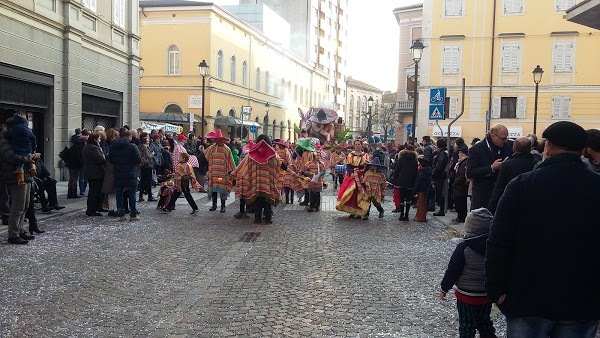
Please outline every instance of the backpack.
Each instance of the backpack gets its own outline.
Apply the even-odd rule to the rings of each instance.
[[[69,147],[65,146],[63,150],[58,154],[59,158],[65,162],[67,162],[70,158],[70,151]]]

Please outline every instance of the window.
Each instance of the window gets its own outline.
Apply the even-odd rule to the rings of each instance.
[[[354,99],[353,95],[350,96],[349,105],[349,111],[352,113],[354,109]]]
[[[412,27],[411,30],[411,36],[409,49],[411,47],[416,40],[421,40],[422,38],[422,27]]]
[[[504,14],[519,14],[523,13],[524,4],[524,0],[504,0]]]
[[[444,12],[445,16],[449,17],[452,16],[463,16],[463,0],[445,0],[444,7]]]
[[[501,66],[501,73],[518,73],[520,68],[520,58],[521,52],[519,43],[503,43],[501,51],[502,55]]]
[[[517,102],[517,98],[515,97],[502,97],[501,100],[501,105],[500,118],[516,118]]]
[[[261,70],[262,69],[258,68],[256,70],[256,91],[260,91],[261,89]]]
[[[87,9],[95,13],[97,10],[97,0],[83,0],[83,6]]]
[[[294,86],[294,101],[297,102],[298,102],[298,87],[296,83]]]
[[[248,78],[247,63],[248,62],[244,61],[242,67],[242,81],[243,86],[247,87],[248,85]]]
[[[366,96],[364,96],[363,99],[362,103],[363,105],[363,111],[366,112],[368,111],[368,104],[367,100],[368,100]]]
[[[359,114],[362,110],[361,100],[360,96],[357,96],[357,102],[356,106],[357,108],[357,112],[359,112]]]
[[[180,51],[178,47],[174,45],[169,47],[168,52],[168,75],[180,75],[180,64],[181,60],[180,55]]]
[[[555,4],[556,12],[563,12],[572,7],[576,4],[576,0],[555,0]]]
[[[443,48],[443,58],[442,64],[443,68],[442,73],[445,74],[460,74],[461,54],[461,49],[459,45],[445,45]]]
[[[571,103],[571,98],[567,96],[552,96],[552,119],[570,119]]]
[[[217,77],[220,79],[224,78],[223,77],[223,51],[221,50],[218,51],[217,60]]]
[[[271,91],[270,76],[269,72],[267,71],[265,75],[265,90],[266,94],[270,94]]]
[[[300,101],[299,101],[302,105],[304,102],[304,91],[303,87],[300,87]]]
[[[236,83],[236,57],[234,56],[231,57],[230,66],[230,82],[235,83]]]
[[[559,73],[571,73],[573,70],[573,53],[574,45],[572,41],[563,41],[554,43],[554,72]]]
[[[116,26],[123,28],[125,28],[125,0],[113,0],[113,21]]]

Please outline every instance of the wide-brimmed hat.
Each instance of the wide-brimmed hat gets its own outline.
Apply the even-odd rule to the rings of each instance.
[[[327,108],[311,108],[308,113],[309,119],[308,117],[308,121],[322,124],[326,124],[334,122],[338,118],[338,114],[335,110]]]
[[[387,167],[380,163],[380,161],[378,157],[374,157],[372,161],[367,161],[366,166],[369,167],[377,167],[381,169],[388,169]]]
[[[298,153],[302,153],[303,151],[307,151],[314,152],[315,150],[314,146],[312,144],[310,139],[306,138],[304,139],[299,139],[296,144],[296,152]]]
[[[250,140],[247,144],[243,146],[242,151],[245,154],[249,153],[249,151],[257,144],[252,140]]]
[[[276,156],[276,151],[268,143],[262,140],[257,143],[249,150],[248,155],[251,159],[259,164],[266,164],[270,158]]]
[[[288,147],[287,143],[283,140],[278,140],[274,142],[274,145],[278,145],[286,148]]]
[[[222,140],[224,143],[229,142],[230,139],[226,137],[223,136],[222,133],[221,129],[217,129],[215,130],[210,132],[206,134],[206,138],[208,139],[212,139],[213,141]]]

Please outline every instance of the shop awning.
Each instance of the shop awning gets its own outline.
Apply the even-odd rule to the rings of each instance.
[[[185,115],[177,113],[152,113],[140,112],[139,117],[141,121],[157,121],[164,122],[185,123],[189,123],[189,117]]]
[[[232,116],[217,116],[215,119],[214,124],[220,126],[255,126],[259,127],[261,125],[260,124],[254,121],[248,120],[242,120]]]
[[[590,27],[596,29],[600,29],[600,0],[585,0],[571,8],[566,11],[566,20],[575,23]]]

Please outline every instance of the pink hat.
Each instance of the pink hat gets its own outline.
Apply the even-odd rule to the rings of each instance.
[[[229,142],[230,139],[226,137],[223,136],[222,133],[221,129],[217,129],[214,131],[212,131],[206,134],[206,138],[209,139],[211,139],[215,141],[220,140],[224,142],[224,143]]]
[[[267,143],[263,140],[255,144],[249,151],[248,155],[251,159],[260,164],[266,164],[270,158],[276,155],[275,150]]]

